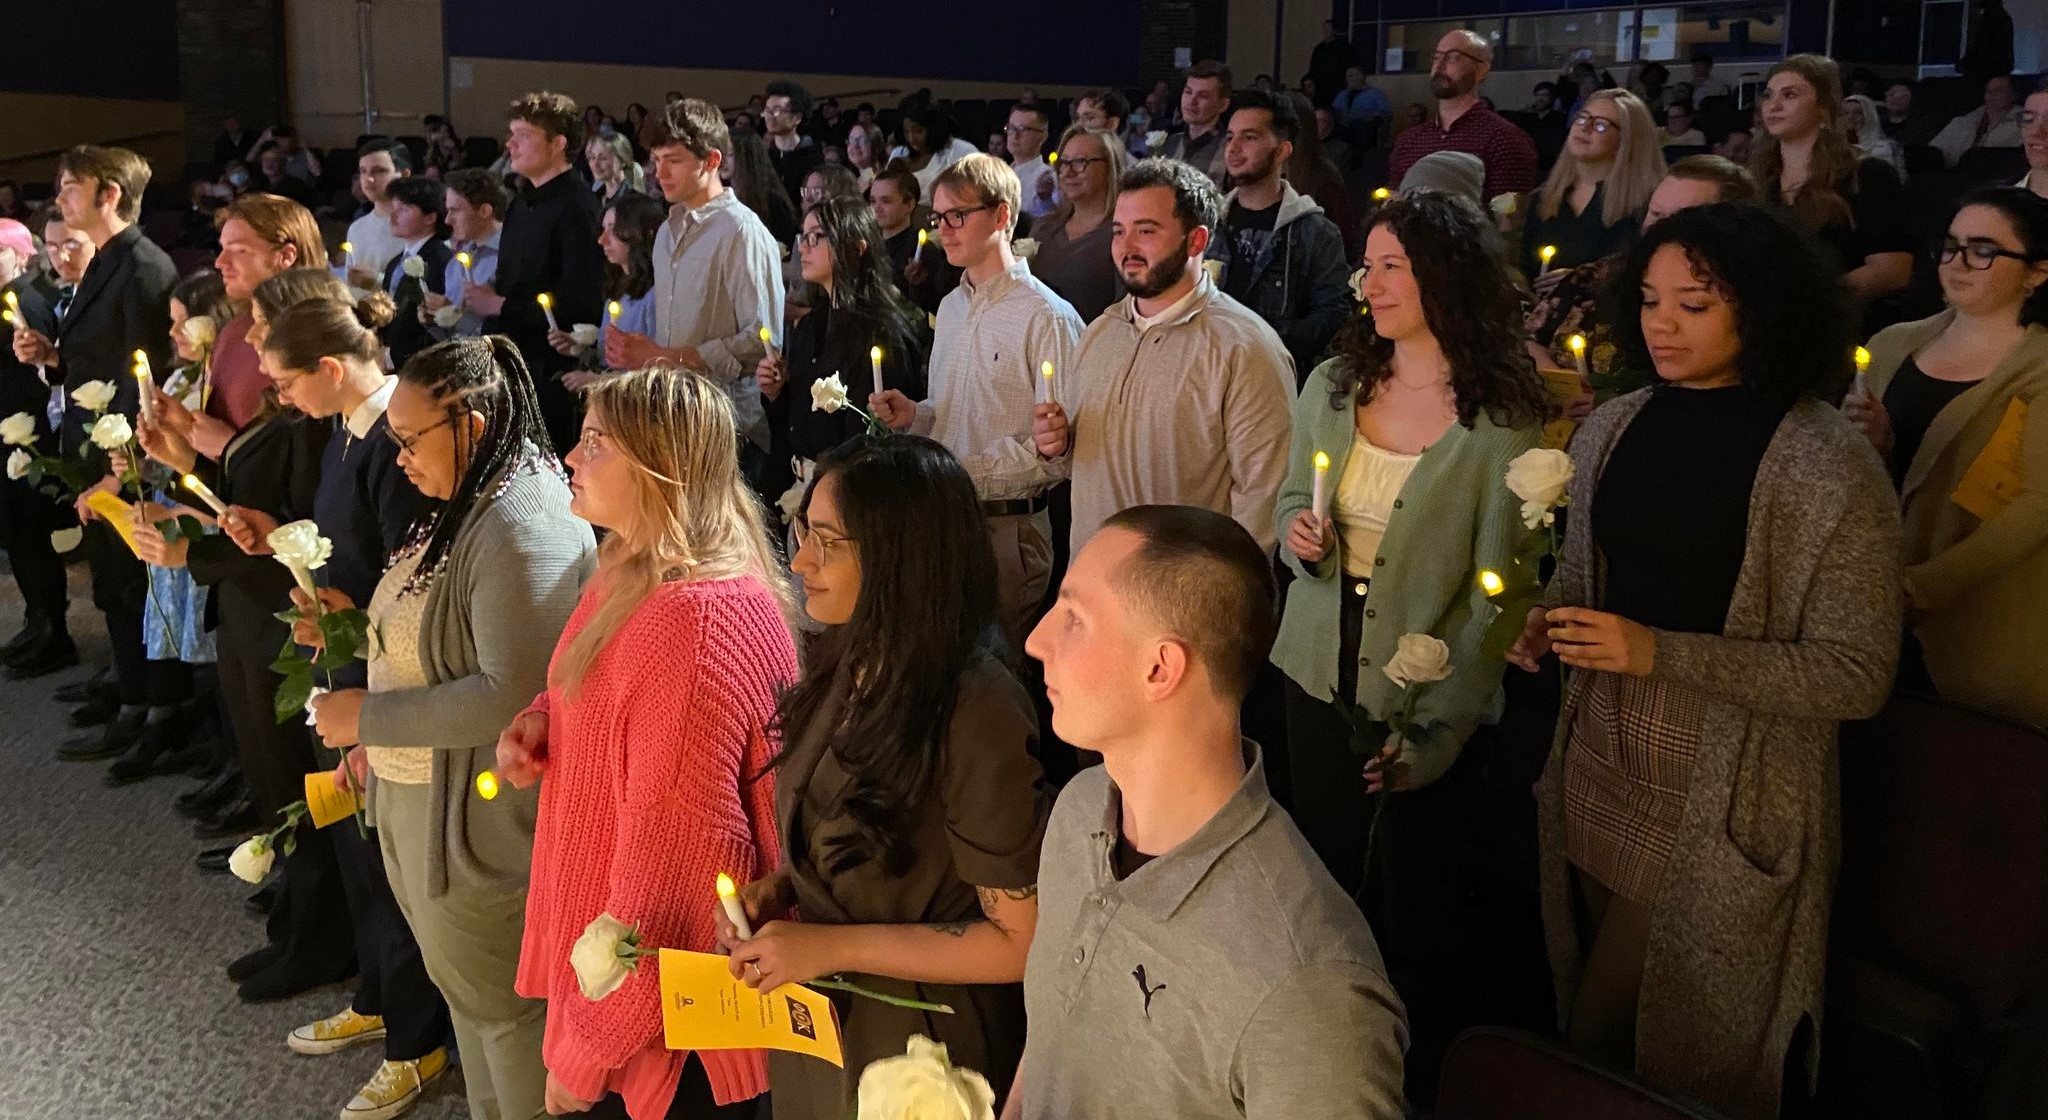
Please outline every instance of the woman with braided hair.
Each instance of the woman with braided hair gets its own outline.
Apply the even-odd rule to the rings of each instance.
[[[367,745],[370,804],[390,885],[419,943],[429,975],[447,1000],[465,1069],[471,1115],[524,1120],[544,1115],[545,1069],[541,1060],[544,1004],[514,992],[538,799],[537,789],[478,792],[477,777],[492,766],[497,735],[546,685],[549,656],[593,563],[594,541],[588,524],[570,512],[570,492],[550,446],[527,367],[509,338],[450,339],[418,353],[400,372],[385,415],[401,469],[429,503],[406,543],[392,556],[367,608],[382,648],[369,667],[369,688],[331,692],[313,700],[318,729],[329,746]],[[354,605],[344,595],[325,589],[322,604],[330,609]],[[315,645],[317,626],[300,624],[299,640]]]

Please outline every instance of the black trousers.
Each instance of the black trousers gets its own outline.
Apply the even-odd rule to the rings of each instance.
[[[50,541],[50,532],[72,522],[71,515],[52,499],[18,481],[0,483],[8,489],[0,501],[0,545],[7,553],[9,565],[23,598],[27,618],[45,620],[60,633],[66,632],[67,588],[63,562]]]
[[[375,830],[363,837],[352,820],[342,820],[325,829],[335,850],[352,924],[359,969],[353,1009],[362,1015],[383,1017],[386,1026],[385,1057],[393,1062],[415,1060],[445,1044],[452,1032],[446,1003],[427,973],[418,944],[391,891]]]
[[[724,1106],[717,1105],[702,1063],[694,1053],[686,1057],[674,1098],[663,1120],[763,1120],[770,1115],[770,1096],[766,1095]],[[590,1120],[628,1120],[623,1098],[616,1094],[609,1094],[583,1115]]]
[[[83,545],[91,571],[94,604],[102,612],[108,633],[112,660],[121,704],[142,705],[149,703],[149,665],[143,640],[143,616],[147,587],[146,566],[131,553],[115,531],[103,522],[95,520],[83,527]]]
[[[1305,837],[1337,882],[1355,897],[1362,881],[1370,815],[1362,774],[1367,759],[1352,752],[1350,745],[1351,728],[1327,697],[1312,697],[1290,678],[1283,683],[1291,813]],[[1356,696],[1359,652],[1365,597],[1354,593],[1354,581],[1346,580],[1339,618],[1338,689],[1342,695]]]

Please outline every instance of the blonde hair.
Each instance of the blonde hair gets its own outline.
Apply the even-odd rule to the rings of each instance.
[[[311,212],[299,203],[273,194],[251,193],[236,199],[221,210],[216,219],[217,228],[232,220],[242,220],[262,240],[277,250],[290,245],[295,251],[294,268],[318,268],[326,266],[327,255],[319,225]]]
[[[728,395],[721,386],[694,372],[672,366],[613,374],[593,384],[586,393],[590,416],[600,419],[615,450],[637,469],[639,513],[633,525],[610,534],[600,548],[600,601],[588,624],[558,654],[549,681],[573,692],[610,639],[660,584],[676,579],[713,580],[752,576],[771,589],[787,616],[792,606],[788,585],[767,537],[763,512],[739,470],[736,427]]]
[[[1586,98],[1581,113],[1598,101],[1612,101],[1620,112],[1620,142],[1603,185],[1602,225],[1611,227],[1642,212],[1666,170],[1655,122],[1644,102],[1624,89],[1597,90]],[[1547,179],[1539,189],[1536,213],[1546,221],[1556,216],[1566,196],[1578,180],[1581,164],[1567,146],[1559,155]]]
[[[601,134],[590,137],[585,144],[585,151],[594,146],[604,148],[612,155],[620,171],[624,185],[635,191],[645,191],[645,183],[643,170],[634,158],[631,144],[625,136],[616,132],[609,134]]]
[[[1099,143],[1106,159],[1107,183],[1104,215],[1113,215],[1121,179],[1128,162],[1123,146],[1111,132],[1077,124],[1069,127],[1060,138],[1056,151],[1063,151],[1068,143],[1078,137],[1087,136]],[[1043,221],[1051,223],[1047,228],[1064,225],[1073,215],[1074,205],[1072,200],[1063,196],[1058,204]]]
[[[992,207],[1000,203],[1009,205],[1010,223],[1014,227],[1021,213],[1021,184],[1014,170],[1006,162],[984,153],[977,153],[965,157],[944,169],[933,182],[931,197],[935,198],[935,190],[942,185],[954,192],[971,192],[980,204]]]
[[[1814,140],[1806,180],[1788,206],[1797,221],[1809,231],[1819,230],[1837,219],[1853,221],[1853,215],[1842,191],[1858,191],[1858,151],[1840,125],[1840,107],[1843,99],[1839,68],[1833,60],[1816,54],[1796,54],[1770,68],[1765,82],[1782,73],[1794,73],[1812,88],[1824,118]],[[1778,191],[1784,164],[1780,141],[1766,132],[1755,144],[1750,161],[1751,174],[1768,197]]]

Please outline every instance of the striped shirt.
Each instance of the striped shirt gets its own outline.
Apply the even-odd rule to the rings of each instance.
[[[1040,397],[1041,362],[1054,363],[1054,396],[1063,398],[1061,377],[1070,374],[1083,324],[1071,305],[1030,274],[1027,264],[1020,260],[979,287],[966,279],[941,301],[929,372],[930,399],[918,404],[914,430],[944,445],[964,464],[984,501],[1018,500],[1037,496],[1067,476],[1067,461],[1040,458],[1032,439],[1034,409]]]

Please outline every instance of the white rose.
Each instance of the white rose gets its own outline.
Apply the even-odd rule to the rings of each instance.
[[[422,279],[426,274],[426,265],[422,257],[415,255],[405,258],[401,265],[401,270],[405,276],[416,279]]]
[[[1515,213],[1517,206],[1517,195],[1510,192],[1495,196],[1490,203],[1490,207],[1495,216],[1506,217]]]
[[[310,520],[299,520],[280,526],[269,534],[266,540],[276,559],[290,569],[301,590],[318,599],[311,572],[325,565],[332,553],[332,542],[320,534],[317,524]]]
[[[1149,152],[1156,152],[1163,147],[1168,137],[1166,132],[1162,130],[1150,130],[1145,135],[1145,145]]]
[[[826,378],[814,381],[811,388],[813,410],[835,413],[848,405],[848,392],[840,376],[836,373]]]
[[[462,318],[463,312],[462,308],[453,304],[449,304],[440,308],[433,313],[433,319],[436,325],[444,329],[452,329],[456,327]]]
[[[6,477],[11,480],[20,480],[25,478],[32,461],[31,456],[24,450],[17,448],[9,454],[6,463]]]
[[[269,875],[276,856],[266,837],[254,836],[244,841],[234,849],[229,858],[229,870],[238,878],[250,884],[260,883]]]
[[[1220,285],[1222,281],[1223,264],[1220,260],[1210,259],[1204,259],[1201,264],[1211,283],[1215,285]]]
[[[133,430],[127,418],[119,413],[109,413],[99,417],[90,430],[90,441],[100,449],[111,451],[123,448],[134,438]]]
[[[1027,261],[1033,258],[1038,250],[1038,242],[1031,238],[1014,239],[1011,246],[1013,253],[1017,259]]]
[[[1525,525],[1530,528],[1551,524],[1554,520],[1553,509],[1564,501],[1575,470],[1571,457],[1561,450],[1537,448],[1523,453],[1511,462],[1503,479],[1509,489],[1523,501],[1522,514]]]
[[[595,346],[599,337],[599,328],[592,324],[580,323],[573,325],[570,334],[573,342],[577,347],[585,349]]]
[[[30,414],[23,412],[10,415],[0,420],[0,442],[10,446],[21,447],[31,446],[36,439],[35,422]]]
[[[208,316],[194,316],[185,320],[180,329],[187,344],[195,350],[208,350],[213,346],[217,337],[218,329],[214,319]]]
[[[1367,272],[1362,266],[1351,274],[1348,281],[1351,292],[1355,300],[1362,304],[1368,303],[1365,288]]]
[[[857,1094],[857,1116],[865,1120],[992,1120],[994,1093],[985,1078],[975,1071],[956,1068],[949,1061],[946,1047],[919,1036],[912,1036],[905,1055],[872,1061],[861,1074]]]
[[[1444,679],[1450,675],[1450,648],[1443,641],[1427,634],[1409,633],[1399,637],[1395,653],[1383,670],[1388,678],[1404,689],[1412,683],[1428,683]]]
[[[619,988],[633,974],[632,964],[619,956],[621,944],[632,944],[635,930],[607,913],[600,913],[589,924],[572,946],[569,959],[584,998],[594,1001],[601,1000]]]
[[[799,478],[777,499],[776,504],[786,522],[793,521],[800,509],[802,500],[807,487],[803,479]]]
[[[98,413],[105,412],[110,406],[116,395],[116,388],[112,383],[102,380],[94,380],[82,384],[72,391],[71,396],[75,403],[91,412]]]

